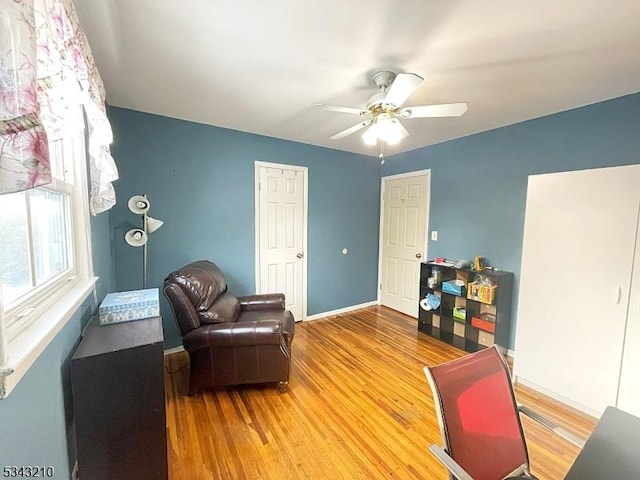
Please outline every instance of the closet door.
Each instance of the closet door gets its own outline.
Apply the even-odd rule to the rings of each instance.
[[[640,418],[640,232],[636,231],[636,238],[635,253],[633,265],[633,274],[628,312],[622,364],[618,396],[618,407]],[[638,222],[640,223],[640,211]]]
[[[526,209],[515,349],[514,372],[518,380],[595,415],[600,415],[606,406],[616,404],[623,343],[624,337],[638,213],[640,167],[632,166],[570,172],[529,177]]]

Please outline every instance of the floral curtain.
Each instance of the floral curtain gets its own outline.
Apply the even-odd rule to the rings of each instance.
[[[3,1],[0,11],[0,193],[24,190],[51,182],[47,136],[40,118],[40,108],[37,95],[36,48],[33,1]]]
[[[13,146],[9,156],[0,151],[0,193],[30,188],[50,181],[47,152],[38,157],[33,152],[41,153],[42,138],[45,131],[51,141],[59,137],[68,129],[82,127],[72,123],[74,105],[83,104],[89,128],[88,149],[90,157],[91,212],[95,214],[110,209],[115,203],[115,193],[111,182],[118,178],[117,169],[109,150],[112,134],[105,107],[105,91],[84,32],[80,26],[75,8],[71,0],[2,0],[9,8],[2,7],[0,12],[3,28],[0,56],[13,59],[29,55],[31,71],[31,90],[10,82],[3,83],[3,77],[15,77],[22,65],[0,62],[0,79],[1,97],[19,99],[21,105],[27,102],[22,97],[34,99],[23,107],[32,112],[29,118],[32,131],[40,133],[40,144],[35,142],[33,133],[19,146],[10,136],[12,130],[0,129],[0,143]],[[3,101],[0,105],[0,119],[9,125],[16,125],[16,119],[24,123],[14,110],[6,109]],[[18,44],[12,40],[17,32],[29,39]],[[37,95],[29,97],[26,92],[33,93],[34,82],[37,86]],[[14,167],[20,157],[21,170]],[[6,18],[10,27],[4,29]],[[10,43],[5,42],[5,31]],[[18,172],[11,175],[5,171]],[[37,185],[32,178],[40,181]]]

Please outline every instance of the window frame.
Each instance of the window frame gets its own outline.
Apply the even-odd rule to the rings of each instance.
[[[64,134],[63,140],[63,153],[71,152],[73,159],[69,164],[65,161],[65,167],[70,168],[72,179],[73,185],[53,179],[52,185],[40,187],[41,190],[49,190],[58,193],[67,193],[69,230],[72,245],[69,249],[69,260],[70,268],[33,288],[4,309],[0,289],[0,399],[5,398],[13,389],[46,347],[73,316],[92,291],[96,298],[92,255],[87,168],[87,155],[85,133],[85,128]],[[82,116],[82,111],[78,108],[78,114]]]

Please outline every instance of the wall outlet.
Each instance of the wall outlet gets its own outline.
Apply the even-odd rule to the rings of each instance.
[[[438,231],[435,231],[435,230],[431,232],[431,240],[433,241],[437,241],[438,239]]]

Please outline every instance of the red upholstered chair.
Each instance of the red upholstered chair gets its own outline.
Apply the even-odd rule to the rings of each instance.
[[[435,367],[425,367],[424,371],[432,390],[439,423],[445,447],[431,446],[430,451],[448,468],[451,479],[468,480],[500,480],[506,478],[534,478],[529,471],[529,458],[519,412],[526,414],[542,425],[580,447],[584,444],[582,440],[526,407],[517,406],[509,370],[500,352],[494,346]]]

